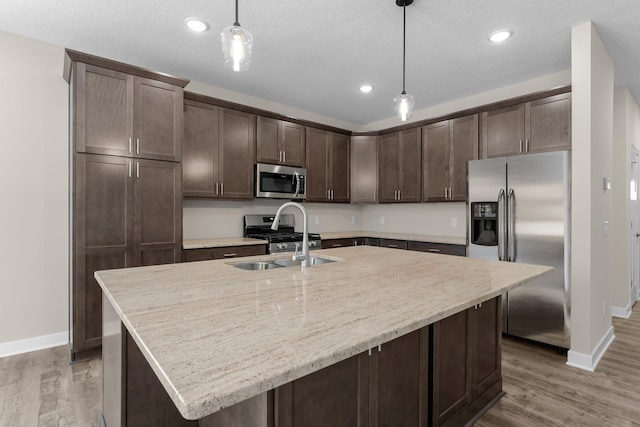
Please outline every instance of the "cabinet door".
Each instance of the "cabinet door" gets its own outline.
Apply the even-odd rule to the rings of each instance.
[[[307,128],[306,143],[306,167],[307,171],[306,184],[307,201],[329,201],[329,171],[328,169],[330,162],[329,156],[330,152],[329,146],[330,142],[330,137],[328,132],[317,129]]]
[[[375,136],[353,136],[351,139],[350,171],[351,185],[351,203],[377,203],[377,183],[378,179],[377,168],[378,164],[377,139]]]
[[[379,162],[378,177],[379,199],[380,203],[392,203],[397,201],[397,192],[399,189],[399,148],[399,132],[390,134],[379,136]]]
[[[336,248],[341,247],[355,246],[356,239],[350,238],[343,238],[341,239],[324,239],[321,241],[322,249]]]
[[[478,115],[472,115],[456,119],[450,120],[450,135],[451,157],[450,169],[451,173],[450,188],[451,186],[451,195],[450,200],[459,201],[466,201],[468,197],[468,187],[467,183],[468,175],[468,161],[478,159]]]
[[[365,353],[347,359],[277,388],[275,392],[275,427],[295,427],[299,426],[312,427],[365,427],[369,425],[368,389],[369,385],[369,356]]]
[[[181,262],[182,238],[182,192],[181,185],[182,169],[179,163],[148,160],[144,159],[135,160],[134,201],[134,252],[133,256],[135,265],[144,266]]]
[[[398,168],[399,174],[400,191],[399,196],[401,202],[420,202],[422,195],[422,162],[421,151],[422,147],[421,128],[416,128],[400,132],[399,146],[400,160]]]
[[[427,327],[383,344],[378,350],[372,349],[370,373],[370,426],[414,426],[427,427],[429,419],[428,409],[429,403],[428,392],[428,368],[429,364],[428,327]]]
[[[349,198],[350,183],[349,176],[349,137],[341,134],[332,134],[331,139],[331,173],[330,177],[331,201],[338,202],[349,203]]]
[[[183,122],[183,89],[178,86],[140,77],[134,77],[134,125],[133,134],[135,138],[135,156],[141,158],[174,161],[181,161]]]
[[[445,201],[448,197],[447,192],[450,185],[450,153],[451,149],[450,142],[450,121],[446,120],[423,127],[423,174],[424,178],[423,187],[423,197],[424,201]]]
[[[97,155],[77,154],[74,163],[73,233],[74,243],[74,257],[72,291],[73,306],[72,311],[73,334],[72,339],[72,359],[76,360],[78,353],[101,346],[102,332],[102,292],[94,276],[95,271],[107,269],[129,267],[135,265],[129,256],[132,248],[133,234],[133,180],[130,176],[131,159],[121,157]]]
[[[257,121],[256,152],[256,162],[276,164],[280,163],[282,159],[280,143],[280,132],[281,124],[280,120],[258,116]]]
[[[525,136],[524,133],[524,104],[515,105],[482,113],[482,146],[483,154],[482,158],[500,157],[521,154],[523,153]]]
[[[248,113],[220,108],[220,131],[218,156],[218,181],[220,185],[220,197],[231,199],[254,199],[254,164],[255,142],[255,130],[256,116]]]
[[[73,84],[73,110],[75,149],[78,152],[124,156],[131,155],[129,142],[133,135],[133,77],[127,74],[81,63],[76,63]]]
[[[501,379],[501,346],[502,316],[501,297],[484,302],[476,308],[469,310],[470,316],[470,321],[472,368],[472,399],[476,399],[494,384]]]
[[[432,426],[441,426],[465,408],[471,401],[471,364],[469,334],[468,309],[432,324],[433,343],[432,386]]]
[[[281,124],[281,149],[283,153],[283,158],[282,163],[292,166],[301,167],[305,167],[306,161],[305,129],[304,126],[284,121]]]
[[[529,102],[525,105],[527,121],[526,134],[526,145],[527,153],[535,153],[551,151],[566,150],[571,149],[571,93],[565,93]]]
[[[217,170],[216,165],[218,157],[213,148],[217,148],[219,111],[218,107],[186,100],[184,108],[184,131],[183,168],[183,196],[206,197],[217,197],[215,185]]]

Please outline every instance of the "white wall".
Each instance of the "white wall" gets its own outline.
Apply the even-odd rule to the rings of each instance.
[[[638,148],[639,140],[636,132],[640,117],[640,111],[631,93],[627,87],[617,87],[614,92],[614,127],[613,152],[612,202],[615,208],[612,212],[612,270],[612,313],[617,316],[626,317],[630,314],[635,298],[632,299],[629,291],[630,287],[630,244],[636,244],[636,238],[631,236],[629,224],[632,220],[637,222],[639,218],[631,218],[629,214],[629,208],[630,155],[631,146]]]
[[[422,234],[436,236],[467,237],[467,220],[466,203],[457,202],[451,203],[406,204],[363,205],[363,230],[370,231],[390,232],[416,234]],[[457,225],[452,227],[452,220]],[[382,225],[381,217],[385,219]]]
[[[603,190],[603,177],[612,177],[613,117],[613,87],[614,69],[612,60],[605,46],[591,22],[572,27],[572,240],[571,270],[572,302],[571,322],[572,330],[571,349],[568,355],[568,363],[586,369],[594,369],[613,337],[611,322],[611,300],[610,283],[612,275],[611,258],[611,236],[604,233],[605,221],[612,221],[611,210],[611,191]]]
[[[39,343],[60,344],[67,341],[68,313],[68,87],[62,76],[64,50],[60,47],[6,33],[0,31],[0,55],[2,62],[0,69],[0,80],[2,87],[0,99],[0,141],[3,153],[3,161],[0,170],[1,199],[0,218],[2,242],[0,246],[0,338],[0,357],[15,347],[9,344],[19,341],[31,348]],[[33,339],[27,343],[20,340]]]

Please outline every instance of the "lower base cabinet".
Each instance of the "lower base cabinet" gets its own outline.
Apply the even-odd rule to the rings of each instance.
[[[226,426],[287,427],[392,427],[463,426],[481,414],[502,396],[501,369],[501,299],[498,297],[335,364],[196,421],[189,421],[182,418],[111,306],[105,300],[105,351],[103,356],[105,376],[103,416],[107,426],[198,426],[203,427]]]

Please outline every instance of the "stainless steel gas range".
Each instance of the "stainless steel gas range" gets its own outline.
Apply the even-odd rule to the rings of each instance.
[[[295,252],[301,249],[303,238],[303,233],[294,231],[295,225],[295,219],[293,214],[281,214],[278,231],[270,229],[276,214],[252,214],[244,216],[244,236],[252,238],[264,239],[268,241],[268,249],[269,253]],[[319,234],[309,233],[309,250],[321,249],[321,239]]]

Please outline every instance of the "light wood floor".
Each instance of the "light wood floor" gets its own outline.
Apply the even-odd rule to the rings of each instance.
[[[600,363],[594,374],[567,366],[565,357],[551,349],[506,338],[503,345],[503,384],[507,395],[475,424],[480,427],[491,426],[596,426],[601,427],[640,426],[640,309],[636,305],[636,310],[630,319],[613,319],[616,339]],[[69,365],[66,347],[50,349],[0,359],[0,427],[59,426],[96,426],[101,406],[101,359]]]

